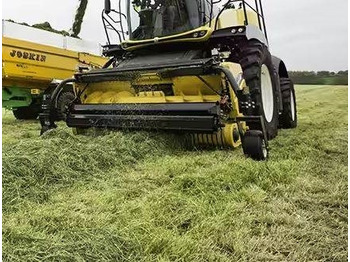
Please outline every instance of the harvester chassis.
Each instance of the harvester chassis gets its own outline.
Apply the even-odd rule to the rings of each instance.
[[[68,126],[83,129],[92,127],[116,129],[155,130],[163,130],[180,133],[187,133],[206,134],[216,132],[230,123],[237,123],[239,130],[239,137],[242,142],[243,150],[245,154],[257,160],[265,160],[268,155],[268,141],[276,135],[277,126],[274,132],[267,128],[265,116],[260,113],[256,98],[250,93],[243,93],[230,70],[220,66],[221,58],[216,56],[188,61],[174,62],[170,60],[165,63],[143,66],[126,66],[122,67],[116,66],[118,62],[126,59],[131,54],[118,45],[105,46],[104,55],[112,57],[102,69],[76,74],[73,79],[69,79],[57,87],[57,91],[51,96],[46,96],[43,105],[43,111],[40,117],[42,128],[41,133],[56,127],[54,120],[55,107],[57,103],[57,97],[55,96],[64,85],[70,82],[83,83],[88,87],[90,83],[109,81],[131,81],[137,78],[141,73],[155,72],[162,78],[181,76],[196,76],[204,82],[201,75],[222,74],[229,84],[220,93],[221,100],[216,103],[178,103],[156,104],[129,104],[125,105],[117,104],[106,105],[90,104],[80,104],[80,94],[76,94],[76,99],[67,109],[67,117],[66,121]],[[227,28],[214,31],[204,48],[211,49],[217,49],[221,52],[229,52],[230,56],[225,61],[241,64],[243,69],[242,59],[247,59],[246,53],[259,54],[267,54],[274,81],[276,81],[276,90],[274,90],[277,100],[276,104],[280,112],[283,107],[281,101],[281,91],[279,87],[280,67],[285,67],[282,61],[271,56],[268,50],[266,30],[261,31],[248,25]],[[232,109],[230,88],[238,99],[239,109],[244,115],[234,118],[227,118],[228,111]],[[159,49],[170,50],[181,50],[182,46],[173,44],[149,46],[149,50]],[[186,48],[190,50],[202,47],[200,43],[187,43]],[[243,127],[244,123],[250,128],[247,132]],[[256,52],[251,52],[250,48],[256,48]],[[112,64],[114,68],[109,68]]]

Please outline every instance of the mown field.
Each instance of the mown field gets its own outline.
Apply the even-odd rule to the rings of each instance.
[[[347,131],[348,89],[343,86],[298,86],[299,127],[295,130],[283,130],[277,139],[271,143],[272,150],[269,162],[255,162],[244,157],[241,150],[229,151],[205,151],[187,150],[177,137],[143,133],[112,133],[101,136],[73,136],[70,130],[62,125],[55,131],[39,138],[39,123],[15,121],[10,112],[3,113],[2,147],[3,167],[3,261],[347,261],[347,227],[348,213],[347,154],[348,146]]]

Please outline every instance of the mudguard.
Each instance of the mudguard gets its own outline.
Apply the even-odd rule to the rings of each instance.
[[[280,86],[280,79],[283,78],[289,78],[288,72],[284,62],[279,58],[275,56],[272,56],[272,62],[278,77],[277,81],[278,83],[279,88]],[[283,110],[282,97],[282,93],[280,87],[278,90],[278,98],[279,110],[281,111]]]

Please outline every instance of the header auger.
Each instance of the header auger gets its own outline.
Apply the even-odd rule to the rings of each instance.
[[[67,125],[80,133],[89,128],[164,130],[168,132],[190,133],[196,145],[210,145],[233,148],[242,145],[245,154],[256,160],[265,160],[268,156],[268,141],[277,136],[278,127],[287,128],[297,127],[297,118],[294,88],[283,61],[270,55],[265,22],[261,1],[232,0],[228,1],[190,0],[125,0],[115,1],[117,8],[113,9],[112,2],[106,0],[105,9],[102,14],[102,18],[108,41],[103,54],[111,58],[102,69],[77,73],[74,77],[63,82],[52,96],[46,98],[40,118],[43,132],[55,127],[54,114],[57,101],[56,93],[67,83],[73,83],[76,97],[72,104],[67,108]]]

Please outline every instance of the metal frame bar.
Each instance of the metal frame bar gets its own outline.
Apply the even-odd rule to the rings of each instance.
[[[223,126],[220,120],[220,106],[215,103],[166,103],[164,104],[124,104],[102,105],[87,104],[81,105],[73,105],[67,117],[67,125],[70,127],[87,128],[91,127],[104,128],[118,128],[137,129],[166,130],[192,132],[214,132]]]
[[[125,41],[126,39],[125,35],[129,34],[124,30],[123,19],[127,20],[127,16],[123,13],[121,11],[121,0],[119,0],[119,4],[118,5],[119,11],[114,9],[110,10],[111,13],[115,13],[119,16],[119,20],[115,20],[111,15],[104,10],[102,12],[102,20],[105,32],[109,45],[111,45],[110,36],[108,30],[112,30],[117,33],[120,42]],[[117,24],[120,28],[121,29],[117,29]]]

